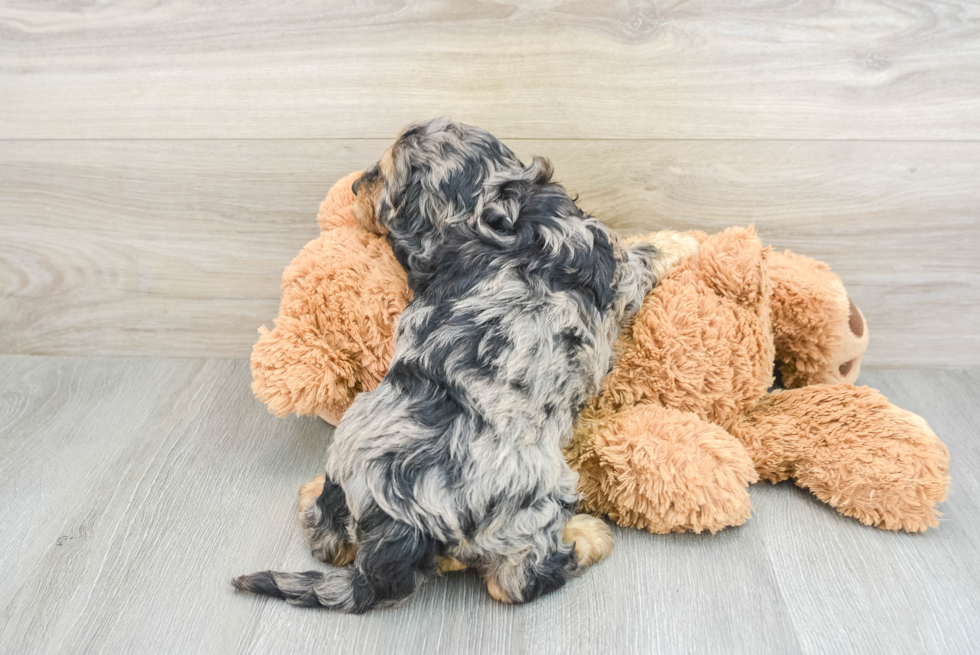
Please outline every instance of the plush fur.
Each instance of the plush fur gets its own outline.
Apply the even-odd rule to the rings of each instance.
[[[335,426],[359,392],[374,389],[386,373],[394,351],[394,333],[397,320],[412,297],[405,274],[384,237],[360,228],[354,220],[352,183],[361,175],[354,172],[336,183],[320,207],[317,219],[322,236],[310,242],[286,269],[282,283],[283,294],[275,330],[259,329],[260,337],[252,356],[253,391],[280,417],[288,414],[319,415]]]
[[[752,510],[746,486],[759,478],[774,481],[790,478],[845,514],[882,529],[920,531],[936,525],[948,482],[948,452],[921,418],[893,406],[876,391],[854,386],[868,339],[868,327],[839,279],[825,264],[793,253],[768,251],[751,231],[735,229],[719,234],[660,232],[644,237],[661,251],[655,265],[660,282],[616,346],[623,355],[604,382],[605,392],[582,410],[567,456],[578,474],[583,509],[652,532],[717,530],[746,521]],[[356,391],[376,386],[384,373],[390,336],[385,336],[411,293],[397,295],[406,275],[399,269],[382,285],[391,254],[376,236],[356,230],[349,177],[332,188],[319,214],[323,232],[285,272],[281,315],[274,330],[264,333],[253,353],[254,391],[276,413],[318,414],[334,424]],[[767,393],[776,359],[786,390]],[[352,232],[359,234],[347,254],[326,244],[346,244]],[[333,313],[323,304],[338,301],[343,296],[344,313]]]
[[[771,259],[769,271],[774,287],[771,304],[774,343],[782,381],[789,389],[815,384],[853,383],[859,377],[861,361],[869,343],[869,335],[864,317],[860,310],[848,297],[841,280],[831,272],[827,264],[787,251]]]
[[[305,509],[304,521],[314,554],[327,561],[344,565],[357,547],[353,564],[319,573],[258,573],[236,579],[237,588],[282,597],[297,604],[317,605],[355,613],[401,601],[447,557],[483,572],[492,597],[504,602],[525,602],[562,586],[580,567],[606,555],[612,542],[604,525],[584,515],[571,523],[577,504],[577,478],[561,452],[570,440],[577,411],[596,392],[613,358],[612,346],[623,320],[636,312],[655,282],[657,248],[641,240],[623,244],[605,225],[581,212],[561,186],[551,182],[551,165],[539,158],[526,167],[510,150],[482,129],[439,119],[408,127],[376,165],[353,182],[355,219],[366,230],[386,237],[414,295],[400,315],[390,367],[376,389],[358,395],[342,418],[330,447],[322,491]]]
[[[752,509],[746,486],[759,478],[775,482],[791,478],[846,515],[883,529],[917,531],[938,525],[936,505],[944,499],[948,481],[948,451],[921,418],[891,405],[878,391],[853,386],[869,334],[862,315],[848,299],[840,280],[823,264],[789,252],[776,253],[764,247],[752,230],[733,228],[716,235],[689,233],[701,243],[700,249],[665,275],[616,346],[624,353],[603,383],[603,392],[584,409],[568,459],[579,473],[584,509],[626,525],[657,532],[717,530],[746,522]],[[798,388],[769,392],[775,357],[783,358],[784,383]]]

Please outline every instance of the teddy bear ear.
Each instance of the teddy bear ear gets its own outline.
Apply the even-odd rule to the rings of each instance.
[[[770,283],[767,271],[769,248],[764,248],[753,227],[730,227],[722,232],[705,238],[701,244],[697,257],[690,260],[684,267],[694,273],[705,284],[721,297],[730,299],[742,306],[761,306],[770,295]]]
[[[362,176],[362,171],[356,171],[346,176],[335,183],[320,206],[317,217],[317,221],[321,232],[340,227],[353,227],[357,225],[353,212],[353,205],[355,198],[352,188],[353,183]]]

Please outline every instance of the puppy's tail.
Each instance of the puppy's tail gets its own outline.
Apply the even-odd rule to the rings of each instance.
[[[349,613],[359,614],[375,606],[377,600],[374,591],[362,573],[354,565],[341,568],[335,568],[324,571],[309,571],[297,573],[266,571],[241,576],[231,581],[237,590],[282,598],[295,605],[313,607],[323,607]]]
[[[238,590],[277,597],[297,605],[328,608],[348,613],[361,613],[373,608],[393,605],[406,598],[427,578],[436,575],[436,556],[440,554],[440,547],[434,539],[380,512],[367,512],[358,525],[358,534],[361,539],[356,562],[350,566],[298,573],[266,571],[238,577],[232,583]]]

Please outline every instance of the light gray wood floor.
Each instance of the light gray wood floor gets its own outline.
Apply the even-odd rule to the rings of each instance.
[[[493,604],[474,575],[463,573],[429,583],[403,607],[355,617],[292,607],[280,601],[235,594],[228,582],[234,575],[259,569],[304,570],[321,566],[306,550],[293,513],[295,490],[319,470],[332,430],[315,419],[275,419],[250,395],[248,362],[235,360],[2,356],[0,368],[0,652],[229,653],[486,653],[759,652],[763,653],[902,652],[972,652],[980,635],[980,495],[977,397],[980,393],[980,371],[868,370],[861,378],[900,405],[923,415],[951,448],[953,481],[942,527],[919,536],[879,532],[840,516],[791,484],[753,486],[754,516],[745,526],[714,535],[654,535],[616,529],[617,546],[611,558],[554,594],[522,608]]]

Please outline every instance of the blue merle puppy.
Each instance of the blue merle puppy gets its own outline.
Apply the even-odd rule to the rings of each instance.
[[[358,223],[388,239],[414,293],[398,324],[395,350],[389,371],[376,389],[359,395],[341,420],[329,449],[325,476],[301,490],[302,519],[314,554],[337,568],[300,573],[262,572],[236,578],[237,589],[280,597],[298,605],[319,606],[354,613],[399,602],[440,569],[470,567],[484,575],[492,598],[507,603],[526,602],[558,588],[586,566],[604,558],[613,549],[609,528],[599,519],[575,512],[577,477],[563,457],[579,407],[598,390],[613,357],[613,343],[624,320],[628,320],[655,283],[657,249],[643,242],[621,242],[605,225],[578,209],[563,187],[551,181],[551,165],[541,158],[525,166],[509,149],[485,130],[441,118],[408,126],[377,163],[354,183]]]

